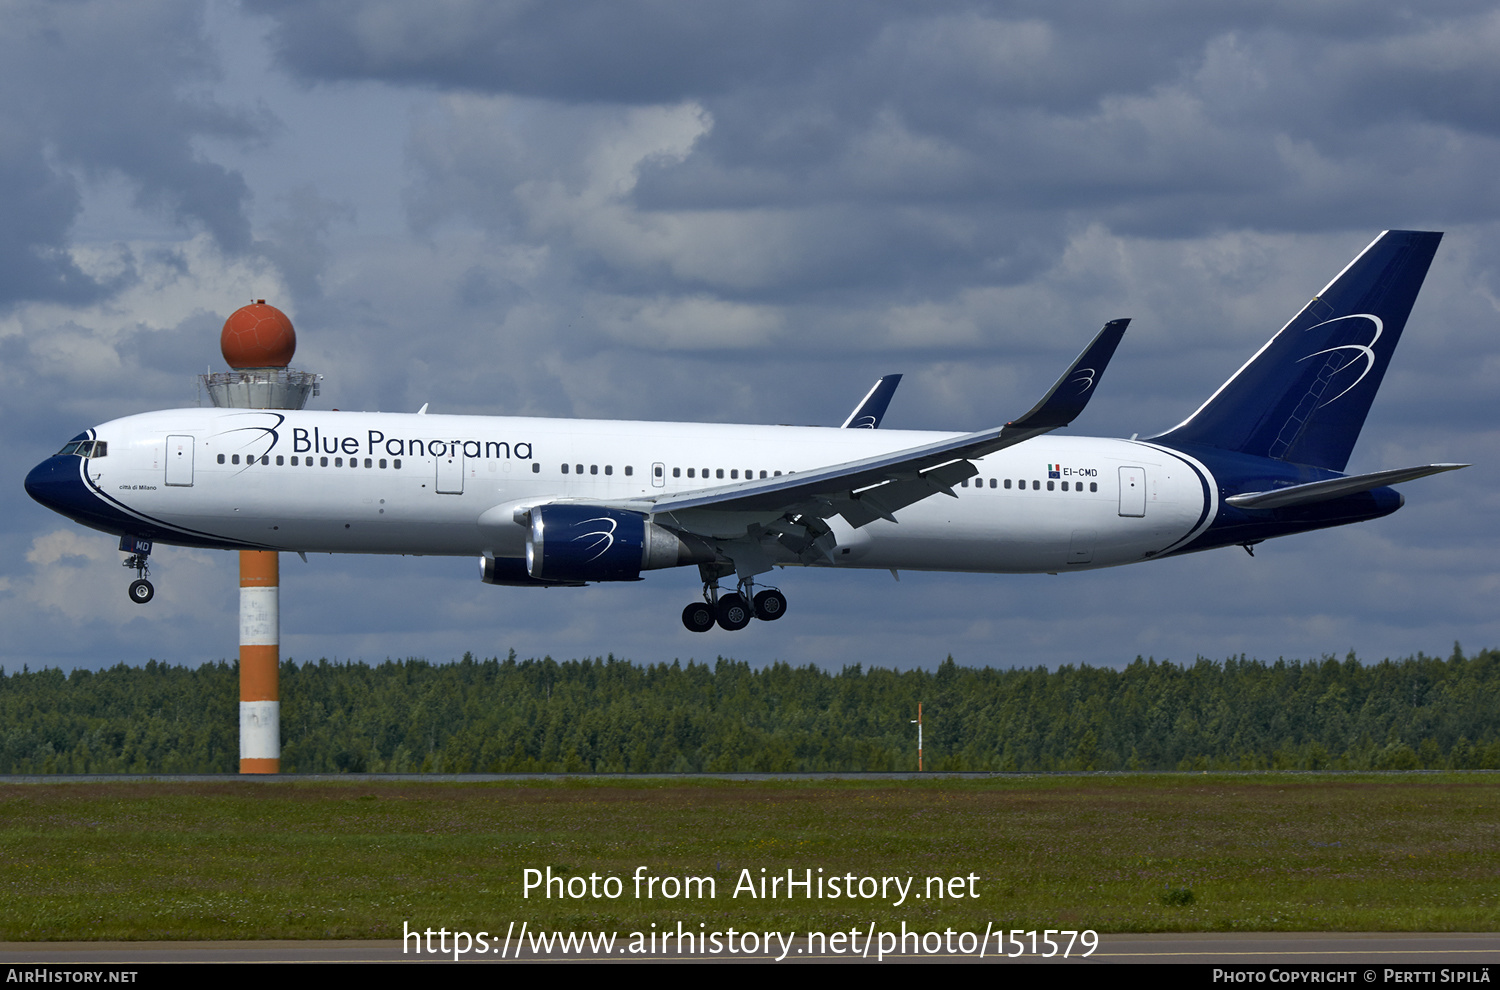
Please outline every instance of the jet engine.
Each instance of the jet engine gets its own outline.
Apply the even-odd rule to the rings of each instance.
[[[499,558],[486,554],[480,557],[481,582],[493,585],[519,587],[584,587],[584,581],[542,581],[531,577],[527,569],[527,562],[521,558]]]
[[[550,504],[519,511],[517,520],[530,527],[526,547],[526,569],[530,577],[542,582],[627,581],[639,580],[641,571],[715,561],[714,548],[701,538],[672,530],[651,521],[645,514],[595,506],[571,504]]]

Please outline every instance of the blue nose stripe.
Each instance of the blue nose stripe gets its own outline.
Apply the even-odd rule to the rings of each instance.
[[[25,489],[30,496],[43,505],[65,515],[76,518],[80,513],[87,512],[90,503],[95,501],[81,477],[84,459],[74,456],[55,456],[47,459],[30,471],[24,482]]]
[[[176,545],[223,549],[277,549],[266,545],[226,539],[214,534],[189,530],[135,511],[127,511],[105,494],[95,489],[83,476],[87,462],[84,458],[68,455],[48,458],[29,472],[24,483],[25,490],[37,502],[85,526],[117,535],[127,535]]]
[[[85,459],[69,455],[48,458],[29,472],[23,484],[27,493],[39,503],[86,526],[118,534],[140,527],[129,516],[110,505],[92,491],[83,478],[82,473],[86,463]]]

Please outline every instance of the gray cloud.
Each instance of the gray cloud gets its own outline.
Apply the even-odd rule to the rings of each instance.
[[[193,4],[149,6],[133,27],[120,6],[20,7],[32,42],[0,48],[37,63],[0,97],[0,169],[14,178],[0,205],[20,233],[0,232],[0,295],[13,306],[0,323],[1,457],[26,466],[92,422],[192,401],[191,374],[217,359],[217,326],[248,296],[283,298],[299,329],[298,365],[328,374],[321,406],[612,418],[836,424],[879,373],[906,372],[888,427],[971,430],[1024,411],[1104,319],[1136,319],[1078,434],[1151,434],[1182,419],[1383,226],[1450,229],[1351,468],[1366,471],[1430,460],[1475,460],[1476,468],[1412,484],[1404,512],[1370,525],[1237,550],[1062,578],[783,572],[793,615],[734,637],[687,635],[673,616],[697,588],[692,573],[657,573],[639,585],[536,594],[478,585],[469,560],[287,559],[286,652],[298,656],[606,653],[648,661],[729,653],[753,661],[930,665],[949,652],[968,663],[1122,663],[1134,656],[1388,654],[1495,642],[1493,542],[1500,442],[1491,411],[1500,307],[1492,11],[1480,3],[1432,3],[1415,12],[1360,3],[1213,5],[1161,1],[1129,5],[270,3],[220,9],[205,26]],[[163,550],[158,614],[127,605],[110,538],[75,528],[24,499],[17,480],[0,494],[0,612],[17,630],[3,663],[216,658],[233,652],[232,557]],[[68,594],[103,603],[109,641],[85,629],[30,635],[27,626],[67,622]],[[107,225],[96,222],[104,187],[122,189]]]
[[[1025,284],[1058,263],[1079,230],[1094,226],[1139,238],[1187,240],[1237,230],[1303,233],[1442,226],[1494,218],[1500,205],[1491,93],[1500,72],[1484,54],[1500,18],[1480,3],[1437,4],[1420,19],[1348,3],[1299,8],[1272,2],[1227,10],[1166,1],[1141,8],[1023,4],[801,6],[667,3],[366,5],[261,2],[281,63],[308,82],[362,81],[427,87],[451,97],[429,103],[411,134],[408,215],[419,232],[470,223],[500,241],[545,246],[552,277],[657,310],[662,296],[794,308],[818,324],[818,309],[883,309],[955,301],[974,288]],[[807,348],[847,346],[847,332],[800,333]]]
[[[264,120],[218,105],[202,91],[215,77],[215,63],[205,47],[199,6],[184,2],[100,2],[60,4],[29,2],[6,5],[0,37],[0,257],[0,305],[30,298],[83,303],[118,289],[120,285],[84,273],[68,253],[70,228],[81,212],[80,183],[117,175],[131,183],[138,205],[208,231],[225,250],[238,251],[249,247],[249,228],[242,209],[249,192],[241,176],[202,157],[193,142],[206,137],[253,141],[265,131]]]
[[[394,0],[372,3],[305,3],[264,0],[247,6],[276,20],[271,38],[284,62],[305,78],[316,80],[378,78],[402,83],[491,92],[508,92],[574,101],[642,104],[673,102],[687,95],[726,91],[752,80],[802,74],[832,52],[859,45],[878,25],[888,4],[839,1],[812,6],[781,0],[753,4],[672,2],[616,3],[605,0],[562,5],[521,1],[447,0],[418,8]]]

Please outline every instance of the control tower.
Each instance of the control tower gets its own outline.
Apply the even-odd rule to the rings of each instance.
[[[257,409],[303,409],[310,397],[319,394],[321,376],[288,367],[295,351],[296,339],[294,328],[285,314],[262,299],[236,310],[226,322],[221,334],[221,351],[232,371],[225,373],[207,373],[199,378],[215,407]]]
[[[240,551],[240,773],[278,773],[280,768],[279,693],[279,554],[274,551]],[[201,375],[199,380],[216,408],[302,410],[311,396],[318,394],[321,376],[289,368],[297,344],[294,329],[286,315],[261,299],[234,312],[225,323],[220,338],[222,355],[233,371]]]

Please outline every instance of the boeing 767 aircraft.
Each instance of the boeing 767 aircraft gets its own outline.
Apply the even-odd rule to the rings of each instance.
[[[1198,409],[1170,431],[1143,440],[1048,435],[1074,420],[1093,395],[1129,321],[1110,321],[1034,408],[1005,425],[970,433],[376,413],[184,408],[124,417],[83,432],[30,472],[24,485],[34,499],[84,525],[117,535],[138,574],[130,597],[144,603],[153,597],[145,566],[152,544],[305,552],[472,556],[487,584],[543,588],[640,579],[644,570],[696,566],[704,591],[681,614],[688,630],[733,629],[784,615],[787,598],[758,579],[785,566],[1025,573],[1103,568],[1266,539],[1385,516],[1404,504],[1391,485],[1465,465],[1433,464],[1352,476],[1342,474],[1440,240],[1440,232],[1384,231]],[[879,384],[851,421],[871,405],[875,425],[890,395]]]

